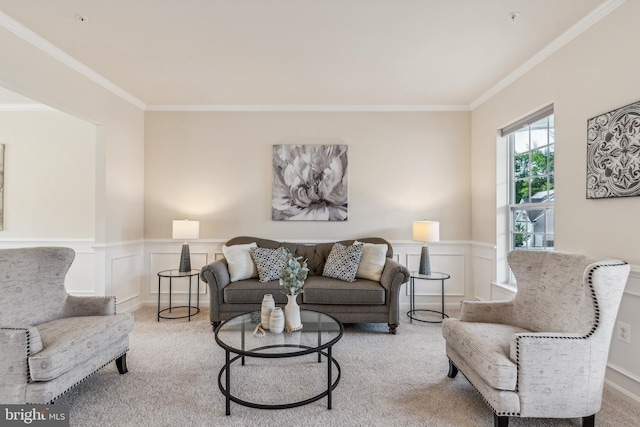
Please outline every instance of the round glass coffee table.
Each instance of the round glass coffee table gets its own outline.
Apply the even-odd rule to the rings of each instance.
[[[338,384],[340,379],[340,366],[332,354],[332,346],[341,339],[343,332],[343,326],[341,322],[330,315],[310,310],[301,310],[302,330],[290,333],[273,333],[267,330],[265,337],[259,338],[253,335],[260,317],[260,312],[252,312],[236,316],[224,322],[215,329],[215,340],[225,351],[225,364],[221,369],[218,376],[219,387],[226,399],[226,415],[230,415],[230,401],[244,406],[262,409],[285,409],[305,405],[316,401],[326,396],[328,401],[328,409],[332,408],[332,392]],[[310,398],[291,403],[277,404],[266,404],[250,402],[239,398],[233,395],[231,389],[231,365],[239,359],[245,365],[245,357],[266,358],[286,358],[306,355],[314,353],[318,353],[318,363],[321,363],[323,355],[327,362],[327,385],[326,390]],[[337,373],[336,379],[332,381],[332,370],[335,366]]]

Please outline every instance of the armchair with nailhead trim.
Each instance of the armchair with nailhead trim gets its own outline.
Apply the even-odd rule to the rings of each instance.
[[[68,271],[75,257],[74,249],[58,247],[0,249],[0,404],[47,404],[54,401],[95,372],[115,360],[120,374],[127,373],[126,356],[129,343],[128,335],[133,330],[133,317],[132,313],[116,314],[115,297],[103,296],[80,297],[67,294],[64,283]]]
[[[553,418],[582,418],[584,426],[594,426],[595,414],[600,410],[607,359],[615,321],[630,269],[626,262],[567,253],[523,250],[510,252],[508,261],[517,282],[517,293],[512,301],[463,301],[459,319],[444,319],[443,330],[449,362],[449,377],[454,378],[459,370],[475,388],[494,412],[495,427],[506,427],[510,417]]]

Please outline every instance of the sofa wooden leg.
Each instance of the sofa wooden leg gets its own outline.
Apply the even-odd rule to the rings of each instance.
[[[450,359],[449,360],[449,371],[447,375],[450,378],[455,378],[458,372],[458,368],[454,365]]]
[[[494,413],[494,427],[508,427],[509,421],[509,417],[507,416],[498,416],[498,415]]]
[[[592,414],[594,415],[583,417],[582,427],[595,427],[595,414]]]
[[[389,328],[389,334],[393,334],[394,335],[396,334],[396,330],[398,325],[396,324],[388,324]]]
[[[116,365],[118,370],[120,374],[124,374],[128,372],[127,366],[126,363],[126,353],[116,359]]]
[[[212,326],[212,329],[215,333],[215,329],[223,322],[219,321],[212,321],[210,322]]]

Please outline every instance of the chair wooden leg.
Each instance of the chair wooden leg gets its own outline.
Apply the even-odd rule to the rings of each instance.
[[[212,329],[215,333],[216,328],[223,322],[220,321],[212,321],[210,322],[212,326]]]
[[[454,365],[450,359],[449,360],[449,371],[447,375],[450,378],[455,378],[458,372],[458,368]]]
[[[509,421],[509,417],[507,416],[498,416],[498,415],[494,413],[494,427],[508,427]]]
[[[594,427],[595,425],[595,414],[592,414],[594,415],[583,417],[582,427]]]
[[[393,334],[394,335],[396,334],[396,330],[398,325],[396,324],[388,324],[389,328],[389,334]]]
[[[120,374],[124,374],[128,372],[127,366],[126,363],[126,353],[116,359],[116,365],[118,370]]]

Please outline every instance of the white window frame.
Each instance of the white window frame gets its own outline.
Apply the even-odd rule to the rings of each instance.
[[[505,272],[499,276],[504,278],[498,282],[508,282],[515,287],[515,281],[506,261],[506,253],[513,249],[554,250],[553,244],[555,241],[553,225],[553,216],[555,211],[554,200],[555,195],[553,190],[547,194],[546,200],[538,202],[515,203],[515,187],[516,181],[514,168],[515,160],[515,133],[519,132],[521,136],[523,128],[529,128],[528,146],[526,150],[520,150],[520,154],[529,153],[544,147],[555,152],[555,122],[552,127],[547,127],[547,143],[533,148],[531,142],[531,126],[543,119],[553,116],[553,105],[549,105],[527,116],[500,130],[498,142],[503,147],[497,152],[503,152],[504,157],[500,156],[505,163],[504,168],[498,168],[498,189],[502,188],[506,194],[498,197],[498,256],[499,270],[502,263]],[[543,227],[542,231],[530,229],[524,230],[515,230],[514,216],[523,211],[534,211],[538,214],[544,216]],[[524,180],[530,182],[534,179],[545,177],[547,181],[551,180],[555,183],[555,163],[552,171],[549,170],[549,163],[544,174],[528,175]],[[523,240],[524,245],[518,248],[514,246],[516,236],[523,234],[530,237]],[[504,172],[504,182],[500,178],[500,174]],[[531,195],[531,185],[529,185],[529,199]],[[527,220],[528,228],[531,223]],[[531,239],[535,244],[530,244]],[[551,224],[546,223],[551,220]]]

